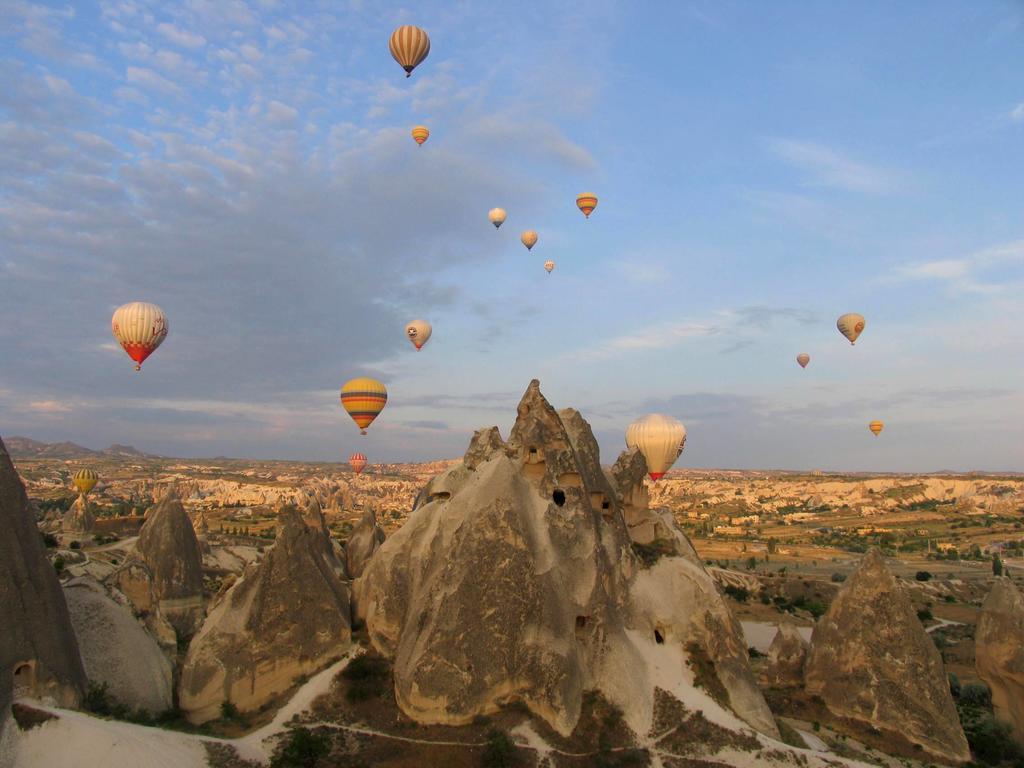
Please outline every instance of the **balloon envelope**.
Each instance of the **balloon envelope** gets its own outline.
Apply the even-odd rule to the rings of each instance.
[[[528,230],[521,233],[521,242],[526,246],[528,250],[531,250],[538,240],[538,235],[536,231]]]
[[[154,304],[143,302],[131,302],[118,308],[113,315],[111,322],[112,333],[121,346],[136,364],[136,371],[140,371],[142,363],[162,344],[168,333],[169,328],[166,316],[161,308]]]
[[[489,211],[488,217],[491,223],[498,229],[506,219],[507,215],[505,210],[501,208],[494,208]]]
[[[389,42],[389,48],[392,56],[403,68],[406,72],[406,77],[410,77],[413,69],[421,63],[427,56],[430,50],[430,42],[429,37],[425,31],[419,27],[408,25],[404,25],[394,29]]]
[[[352,454],[349,458],[349,464],[357,475],[362,473],[368,462],[365,455],[357,452]]]
[[[361,377],[347,381],[341,389],[340,398],[342,405],[361,430],[361,434],[366,434],[366,429],[383,409],[387,401],[387,391],[383,383],[374,379],[366,377]]]
[[[686,437],[685,425],[670,416],[659,414],[649,414],[631,423],[626,430],[626,443],[629,448],[638,448],[645,458],[649,474],[653,481],[663,476],[674,463],[684,448]]]
[[[588,218],[598,204],[598,198],[593,193],[585,192],[577,196],[576,203],[578,207],[584,214]]]
[[[877,420],[875,420],[869,423],[869,429],[876,437],[880,434],[884,428],[884,422]]]
[[[73,477],[73,483],[81,494],[85,496],[94,488],[98,481],[98,475],[94,470],[85,468],[77,471]]]
[[[411,134],[413,138],[417,143],[418,145],[422,145],[426,141],[430,134],[429,129],[424,126],[417,126],[412,129]]]
[[[407,337],[417,350],[420,350],[424,344],[428,341],[432,333],[432,327],[430,323],[421,319],[411,321],[406,327],[405,332]]]
[[[855,313],[846,313],[838,318],[837,323],[838,330],[850,341],[852,346],[864,329],[866,324],[865,319],[862,315]]]
[[[810,356],[805,353],[799,353],[796,360],[801,367],[805,369],[810,360]]]
[[[550,274],[556,266],[554,261],[550,260],[544,262],[544,266],[545,270]]]

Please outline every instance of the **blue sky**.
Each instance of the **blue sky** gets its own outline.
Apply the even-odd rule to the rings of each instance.
[[[1024,470],[1024,298],[1024,4],[1017,2],[835,2],[463,3],[280,2],[252,0],[121,1],[63,4],[0,0],[0,433],[102,446],[115,441],[170,455],[333,459],[361,449],[373,460],[419,460],[460,455],[475,427],[512,424],[519,395],[535,376],[555,407],[575,406],[590,420],[611,462],[630,420],[660,410],[684,420],[690,436],[679,466],[918,471],[949,469]],[[169,315],[171,335],[138,375],[109,334],[109,316],[118,305],[134,300],[158,302]],[[390,404],[363,439],[337,403],[340,383],[363,373],[386,381]],[[402,22],[424,26],[433,41],[430,55],[408,80],[386,50],[389,31]],[[855,348],[839,337],[834,319],[847,310],[865,314],[868,328]],[[404,323],[418,316],[432,321],[435,335],[420,354],[403,338]],[[593,190],[601,203],[588,221],[574,208],[576,193]],[[494,205],[508,209],[508,221],[496,232],[485,216]],[[408,131],[419,122],[431,127],[430,141],[417,148]],[[517,239],[527,227],[541,234],[531,253]],[[877,440],[865,427],[875,417],[888,425]],[[793,359],[803,350],[813,358],[805,371]]]

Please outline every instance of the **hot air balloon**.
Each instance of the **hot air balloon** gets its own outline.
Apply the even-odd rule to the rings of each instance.
[[[593,193],[585,192],[577,196],[576,201],[577,206],[588,219],[598,203],[598,198]]]
[[[868,428],[876,437],[883,431],[884,427],[884,423],[879,420],[875,420],[870,422]]]
[[[414,346],[418,352],[429,339],[432,333],[432,327],[430,323],[421,319],[417,319],[408,323],[405,329],[406,335]]]
[[[94,470],[85,468],[77,471],[73,476],[73,482],[76,487],[82,496],[87,496],[90,491],[94,488],[98,481],[98,475]]]
[[[838,318],[837,323],[837,328],[850,342],[852,346],[865,328],[865,320],[862,315],[855,313],[846,313]]]
[[[430,41],[426,32],[417,26],[404,25],[395,29],[391,36],[389,44],[391,55],[403,68],[406,72],[406,77],[410,77],[413,69],[426,58],[430,50]]]
[[[531,250],[538,240],[538,234],[532,230],[526,230],[521,235],[521,240],[528,250]]]
[[[368,462],[365,455],[357,452],[352,454],[349,458],[349,464],[357,475],[361,474]]]
[[[507,215],[505,210],[501,208],[493,208],[488,212],[488,217],[491,222],[496,228],[500,228],[501,224],[506,220]]]
[[[363,435],[367,434],[366,429],[383,409],[387,401],[387,391],[383,383],[371,378],[361,377],[350,380],[343,385],[340,394],[341,404],[359,427]]]
[[[801,367],[802,368],[806,368],[810,360],[810,356],[806,353],[801,353],[797,355],[796,360]]]
[[[550,274],[556,266],[554,261],[550,260],[546,260],[544,264],[544,269]]]
[[[685,444],[686,432],[684,425],[672,417],[660,414],[650,414],[631,423],[626,431],[626,443],[629,448],[638,448],[645,458],[650,477],[655,481],[664,475],[682,452]]]
[[[114,313],[111,323],[113,335],[136,364],[135,370],[139,371],[143,362],[159,347],[166,337],[169,329],[166,316],[160,307],[154,304],[142,302],[132,302],[119,307]]]
[[[426,141],[430,134],[429,129],[424,126],[416,126],[411,130],[411,135],[418,145],[421,145]]]

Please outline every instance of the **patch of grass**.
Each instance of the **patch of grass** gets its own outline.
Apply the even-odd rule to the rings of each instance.
[[[686,645],[688,657],[687,663],[694,672],[694,685],[703,689],[718,703],[727,708],[729,707],[729,693],[718,677],[714,662],[710,658],[704,648],[695,642],[691,642]]]

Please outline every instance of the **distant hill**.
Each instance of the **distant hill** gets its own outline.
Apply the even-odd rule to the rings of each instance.
[[[90,449],[71,442],[46,443],[19,436],[4,437],[4,442],[10,454],[15,457],[69,459],[88,457],[100,457],[104,456],[117,457],[158,458],[152,455],[143,453],[131,446],[116,444],[99,451]]]

